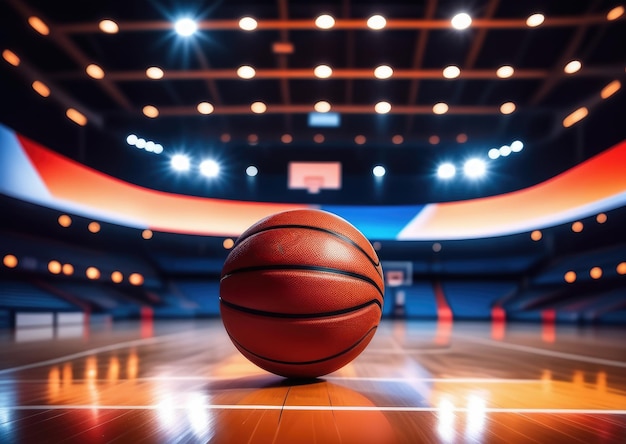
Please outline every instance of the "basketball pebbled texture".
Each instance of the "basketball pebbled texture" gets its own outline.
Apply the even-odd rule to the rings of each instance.
[[[374,335],[382,314],[384,288],[383,271],[376,253],[362,233],[345,220],[329,212],[313,209],[302,209],[277,213],[260,220],[247,229],[239,238],[224,263],[220,283],[220,310],[224,326],[233,343],[243,355],[258,366],[270,372],[287,377],[309,378],[321,376],[339,369],[357,357],[366,347]]]

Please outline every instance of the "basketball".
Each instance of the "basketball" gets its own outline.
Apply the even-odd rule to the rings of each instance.
[[[299,209],[277,213],[264,218],[252,225],[238,238],[223,265],[220,282],[220,312],[224,327],[236,348],[250,361],[266,371],[289,378],[314,378],[333,372],[351,362],[367,347],[374,335],[381,319],[384,297],[383,271],[376,252],[363,234],[343,218],[326,211],[314,209]]]

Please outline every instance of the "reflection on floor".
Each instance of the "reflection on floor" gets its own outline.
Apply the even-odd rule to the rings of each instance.
[[[626,346],[622,340],[625,330],[615,327],[580,328],[550,325],[548,335],[541,325],[493,325],[481,323],[437,323],[417,321],[383,321],[370,346],[354,361],[333,374],[310,381],[293,381],[265,372],[247,361],[231,344],[219,319],[190,321],[103,322],[40,330],[33,328],[0,332],[0,442],[177,442],[272,443],[559,442],[626,442]]]

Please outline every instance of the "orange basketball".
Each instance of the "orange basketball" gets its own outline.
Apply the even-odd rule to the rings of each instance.
[[[227,258],[222,269],[220,285],[220,308],[223,324],[233,343],[246,358],[265,370],[286,377],[310,378],[325,375],[342,367],[358,356],[366,347],[374,335],[381,319],[384,290],[383,272],[377,254],[363,234],[345,220],[329,212],[311,209],[303,209],[276,213],[255,223],[240,236]]]

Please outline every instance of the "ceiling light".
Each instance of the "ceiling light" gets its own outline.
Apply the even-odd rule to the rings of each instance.
[[[40,81],[36,80],[31,85],[34,90],[43,97],[49,97],[51,93],[49,87]]]
[[[151,118],[155,118],[159,115],[159,111],[158,110],[155,106],[151,105],[147,105],[143,107],[143,114],[147,117]]]
[[[324,142],[325,138],[323,134],[318,133],[316,134],[315,134],[313,138],[314,142],[319,144]]]
[[[176,21],[175,26],[175,31],[180,35],[184,37],[190,36],[196,32],[197,28],[197,23],[193,20],[189,18],[183,18]]]
[[[211,159],[208,159],[201,162],[199,166],[200,173],[206,177],[212,178],[213,177],[218,177],[220,169],[219,165],[216,161]]]
[[[201,102],[197,105],[197,109],[199,113],[206,115],[210,114],[214,111],[214,107],[211,103],[207,102]]]
[[[460,70],[457,66],[451,65],[443,69],[443,74],[444,78],[451,79],[457,78],[460,74]]]
[[[463,133],[459,133],[456,138],[457,143],[462,144],[467,142],[468,138],[467,134]]]
[[[466,13],[459,13],[454,16],[451,20],[451,24],[453,28],[460,30],[466,29],[470,26],[472,22],[472,18]]]
[[[147,141],[143,138],[137,138],[134,145],[139,149],[143,149],[146,147]]]
[[[508,65],[504,65],[504,66],[499,67],[496,72],[497,77],[502,78],[507,78],[511,77],[514,73],[514,69],[513,67]]]
[[[74,108],[68,108],[66,111],[66,116],[75,123],[79,125],[80,126],[84,126],[88,123],[86,116],[85,116]]]
[[[449,179],[455,176],[456,172],[456,169],[454,165],[450,163],[443,163],[438,167],[437,172],[437,176],[442,179]]]
[[[260,114],[261,114],[267,111],[267,107],[264,103],[259,101],[260,102],[255,102],[251,104],[251,109],[253,113]]]
[[[182,154],[177,154],[171,157],[171,165],[174,170],[179,171],[188,171],[190,168],[190,161],[188,157]]]
[[[584,118],[588,115],[588,109],[585,107],[581,107],[576,110],[564,118],[562,123],[565,128],[570,127]]]
[[[147,141],[145,146],[145,150],[148,152],[153,152],[156,144],[152,141]]]
[[[331,76],[332,74],[332,68],[327,65],[318,65],[314,70],[314,75],[319,78],[327,78]]]
[[[50,31],[49,27],[38,17],[34,16],[32,16],[28,18],[28,22],[31,27],[38,32],[43,35],[49,35]]]
[[[504,145],[500,147],[499,152],[502,157],[506,157],[510,155],[512,151],[510,146],[506,145]]]
[[[162,145],[158,143],[157,142],[154,146],[153,151],[155,154],[160,154],[162,153],[164,149]]]
[[[108,19],[104,19],[99,22],[99,29],[103,32],[110,34],[114,34],[119,32],[119,27],[117,23],[112,20]]]
[[[253,133],[248,135],[247,140],[250,145],[255,145],[257,144],[259,140],[259,136],[256,134]]]
[[[472,158],[465,162],[464,167],[464,172],[467,177],[472,178],[478,178],[483,176],[486,171],[486,167],[484,161],[476,158]]]
[[[372,15],[367,21],[367,25],[370,29],[377,30],[383,29],[386,25],[386,20],[383,16],[379,15]]]
[[[500,150],[497,148],[493,148],[489,150],[488,155],[489,158],[494,160],[500,157]]]
[[[239,27],[243,30],[247,31],[251,31],[256,29],[258,25],[257,21],[254,18],[250,17],[244,17],[239,20]]]
[[[365,144],[366,142],[366,137],[363,135],[357,135],[354,140],[356,144],[361,145]]]
[[[100,79],[104,78],[105,74],[102,68],[99,66],[95,64],[91,64],[86,67],[86,73],[91,77],[95,79]]]
[[[524,143],[519,140],[514,140],[510,145],[511,150],[514,152],[521,152],[524,147]]]
[[[397,134],[392,137],[392,143],[398,145],[403,143],[404,141],[404,137],[401,135]]]
[[[258,173],[258,169],[255,165],[251,165],[246,168],[246,174],[250,177],[255,177]]]
[[[607,14],[607,20],[612,21],[617,19],[623,15],[625,11],[624,6],[620,5],[621,6],[617,6],[610,10]]]
[[[135,145],[138,139],[138,138],[135,134],[131,134],[127,136],[126,141],[130,146]]]
[[[436,135],[431,135],[428,140],[431,145],[435,145],[439,144],[440,140],[440,137]]]
[[[382,177],[385,175],[386,171],[386,170],[383,166],[379,165],[378,165],[373,168],[372,172],[375,177]]]
[[[293,137],[289,134],[283,134],[281,137],[281,142],[285,144],[288,144],[292,142],[293,141]]]
[[[163,70],[158,67],[155,66],[147,68],[146,72],[146,76],[151,79],[155,79],[155,80],[163,78],[164,74]]]
[[[506,115],[510,114],[514,112],[516,108],[516,105],[512,102],[504,102],[500,107],[500,111],[501,113]]]
[[[438,114],[445,114],[449,109],[448,105],[445,103],[441,102],[436,104],[433,106],[433,113]]]
[[[379,65],[374,71],[374,76],[379,79],[385,79],[390,78],[393,74],[393,70],[390,66],[384,65]]]
[[[537,13],[533,14],[527,18],[526,23],[527,27],[536,27],[540,25],[544,22],[545,18],[543,14]]]
[[[621,82],[618,80],[614,80],[607,85],[602,89],[600,94],[602,99],[605,99],[616,93],[621,87]]]
[[[19,66],[20,62],[19,58],[16,54],[11,51],[7,49],[3,50],[2,55],[3,59],[13,66]]]
[[[578,60],[573,60],[566,64],[564,68],[564,72],[568,74],[572,74],[580,70],[582,66],[582,63]]]
[[[391,111],[391,105],[389,102],[381,101],[382,102],[378,102],[375,106],[375,112],[379,114],[385,114]]]
[[[318,101],[314,106],[315,111],[321,113],[325,113],[330,111],[331,110],[331,106],[329,102],[325,101]]]
[[[243,65],[237,69],[237,74],[240,78],[245,79],[250,79],[255,77],[256,73],[255,69],[251,66]]]
[[[323,29],[329,29],[333,28],[335,24],[335,20],[332,16],[325,14],[318,16],[315,21],[315,24],[318,28]]]

